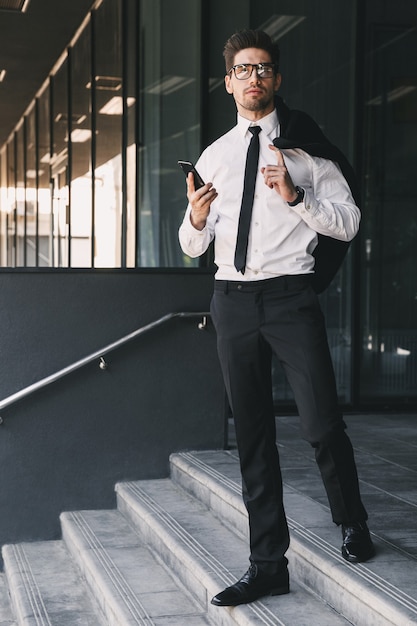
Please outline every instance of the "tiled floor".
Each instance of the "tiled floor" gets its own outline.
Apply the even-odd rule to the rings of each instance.
[[[372,534],[417,561],[417,413],[407,414],[377,414],[345,415],[347,430],[354,448],[360,483],[362,497],[369,514],[369,526]],[[329,511],[328,502],[314,457],[314,451],[299,435],[298,416],[278,416],[277,421],[277,442],[280,454],[283,477],[285,483],[321,504]],[[231,427],[229,442],[234,447],[233,427]]]

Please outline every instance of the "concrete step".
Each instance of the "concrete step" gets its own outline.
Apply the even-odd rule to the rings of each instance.
[[[254,626],[260,624],[272,626],[309,626],[313,624],[323,626],[347,626],[348,621],[325,603],[294,580],[289,595],[266,598],[251,604],[234,607],[216,607],[210,604],[211,597],[242,575],[248,566],[246,540],[213,515],[209,508],[170,480],[166,479],[123,483],[116,485],[118,508],[133,525],[141,538],[166,564],[169,569],[206,611],[208,623],[220,626]]]
[[[17,626],[16,622],[14,619],[11,607],[10,598],[6,578],[4,573],[0,573],[0,626]]]
[[[139,624],[159,626],[203,626],[209,624],[205,616],[205,610],[174,579],[144,544],[142,540],[118,511],[84,511],[64,513],[60,516],[64,541],[104,616],[106,624],[121,626],[130,626]]]
[[[311,590],[357,626],[409,626],[417,623],[417,562],[392,546],[374,536],[377,553],[375,558],[364,564],[355,565],[347,563],[340,555],[341,537],[340,529],[331,524],[327,508],[284,485],[285,503],[291,535],[291,544],[289,552],[291,578]],[[191,495],[199,500],[240,537],[248,537],[248,526],[246,513],[241,496],[241,485],[237,454],[233,451],[179,453],[171,456],[171,475],[173,480]],[[244,555],[247,550],[247,543],[241,548]]]
[[[254,603],[237,607],[215,607],[210,604],[211,597],[241,576],[248,567],[247,515],[241,499],[240,474],[236,451],[182,452],[171,456],[171,479],[121,483],[116,486],[118,510],[66,512],[60,515],[63,540],[4,546],[5,575],[0,575],[0,626],[129,626],[141,624],[148,626],[319,626],[410,626],[417,623],[417,562],[399,550],[376,537],[377,556],[367,564],[349,565],[340,555],[341,532],[330,521],[326,507],[285,485],[285,501],[292,538],[289,554],[291,594],[264,598]]]
[[[14,618],[19,626],[104,626],[105,622],[101,620],[77,570],[71,560],[62,541],[47,541],[3,546],[4,565],[10,593]]]

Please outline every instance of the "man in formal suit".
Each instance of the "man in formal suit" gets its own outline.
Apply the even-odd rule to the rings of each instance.
[[[303,437],[312,444],[328,497],[333,521],[342,527],[342,556],[353,563],[367,560],[375,553],[367,525],[367,514],[361,499],[353,450],[338,403],[335,381],[323,316],[316,293],[326,287],[359,227],[360,216],[351,168],[343,156],[324,136],[312,119],[304,113],[292,111],[275,95],[281,84],[278,47],[264,31],[235,32],[224,45],[226,91],[234,97],[237,110],[237,125],[204,150],[195,167],[206,184],[196,191],[192,173],[187,176],[188,207],[179,233],[181,248],[193,258],[202,255],[214,238],[216,272],[211,311],[217,334],[219,359],[235,424],[242,479],[243,498],[248,512],[250,533],[250,567],[241,579],[215,596],[211,602],[218,606],[232,606],[253,601],[265,595],[289,593],[289,582],[286,553],[289,545],[289,533],[283,503],[281,474],[276,439],[271,373],[271,354],[276,353],[290,383],[298,409]]]

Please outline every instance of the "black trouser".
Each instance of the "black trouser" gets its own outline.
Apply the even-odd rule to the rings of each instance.
[[[315,448],[316,458],[327,493],[334,522],[338,524],[367,520],[367,514],[361,501],[353,451],[338,404],[335,380],[323,317],[317,297],[310,285],[310,277],[306,275],[280,277],[268,280],[252,282],[216,281],[211,307],[212,318],[217,332],[218,352],[226,389],[235,423],[242,478],[243,497],[249,517],[251,560],[267,571],[275,571],[285,559],[284,555],[289,546],[289,536],[282,495],[282,481],[276,439],[271,373],[272,351],[276,354],[283,367],[294,394],[300,418],[303,437]]]

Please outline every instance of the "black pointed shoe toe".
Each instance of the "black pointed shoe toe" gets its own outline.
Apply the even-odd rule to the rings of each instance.
[[[283,570],[276,574],[268,574],[259,570],[256,564],[252,564],[242,578],[233,585],[213,597],[211,604],[218,606],[235,606],[252,602],[264,596],[271,595],[281,595],[289,593],[289,577],[287,567],[283,568]]]
[[[376,553],[372,542],[368,528],[365,522],[358,522],[347,525],[342,525],[343,544],[342,547],[342,556],[348,561],[354,563],[364,562],[371,558]]]

